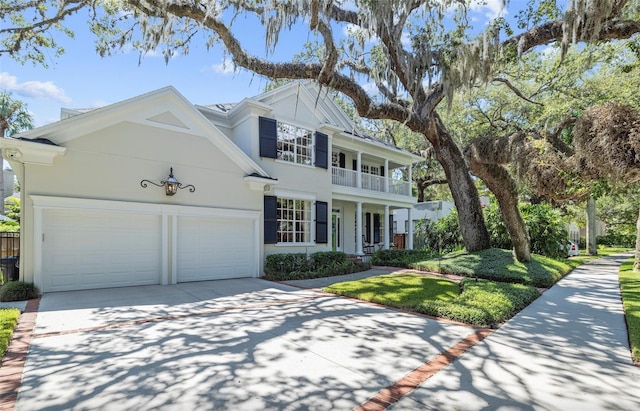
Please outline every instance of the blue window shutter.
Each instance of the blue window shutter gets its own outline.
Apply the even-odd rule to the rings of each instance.
[[[374,220],[373,222],[374,230],[374,243],[376,244],[381,242],[380,240],[381,218],[380,220],[381,215],[376,213],[372,215]]]
[[[277,121],[273,119],[263,117],[259,117],[259,135],[260,153],[260,157],[273,158],[277,158]]]
[[[320,244],[324,244],[328,243],[328,203],[321,201],[316,201],[316,243]]]
[[[327,169],[328,167],[328,137],[325,133],[317,132],[315,134],[315,163],[316,167]]]
[[[277,197],[273,196],[264,196],[264,244],[273,244],[277,243]]]
[[[364,229],[365,233],[364,234],[364,241],[367,243],[371,244],[371,236],[370,229],[371,217],[371,213],[367,212],[365,214]]]

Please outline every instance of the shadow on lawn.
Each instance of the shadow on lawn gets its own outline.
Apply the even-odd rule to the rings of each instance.
[[[467,354],[445,371],[437,374],[412,394],[412,399],[417,408],[431,407],[444,410],[453,409],[543,409],[547,410],[568,409],[628,410],[640,409],[640,400],[634,383],[640,376],[640,369],[632,365],[626,338],[626,331],[617,288],[617,269],[619,261],[607,258],[579,268],[570,276],[565,278],[490,337],[477,345]]]

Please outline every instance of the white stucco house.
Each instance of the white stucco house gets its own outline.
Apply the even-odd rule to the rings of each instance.
[[[340,107],[311,81],[293,83],[235,104],[200,106],[192,104],[171,86],[95,110],[63,110],[61,121],[19,134],[13,138],[0,138],[0,147],[20,182],[22,195],[20,279],[34,283],[45,292],[261,276],[266,254],[337,250],[359,255],[370,244],[389,248],[393,209],[410,209],[415,202],[409,181],[397,180],[398,170],[408,167],[421,158],[358,132]],[[175,186],[176,194],[167,196],[168,186]]]

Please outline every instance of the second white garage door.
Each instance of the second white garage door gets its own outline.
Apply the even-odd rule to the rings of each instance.
[[[255,253],[255,238],[254,221],[249,219],[214,217],[188,217],[182,216],[178,218],[177,259],[177,281],[182,282],[249,277],[253,277],[257,271]]]

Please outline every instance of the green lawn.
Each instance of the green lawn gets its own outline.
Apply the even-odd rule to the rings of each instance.
[[[569,259],[562,261],[538,255],[533,254],[531,263],[520,263],[515,259],[511,250],[497,249],[489,249],[471,253],[463,251],[455,252],[413,264],[412,267],[420,270],[444,273],[448,273],[503,282],[520,283],[537,287],[543,287],[548,288],[581,263],[573,262]]]
[[[8,346],[16,324],[20,315],[20,310],[12,308],[6,309],[0,309],[0,358],[2,358]]]
[[[390,306],[462,322],[481,327],[493,327],[509,319],[540,295],[536,288],[520,284],[497,283],[492,281],[468,279],[463,280],[460,285],[448,280],[416,274],[399,274],[371,277],[356,281],[338,283],[324,289],[324,291]]]
[[[366,278],[361,280],[338,283],[324,289],[328,292],[356,298],[367,301],[404,309],[412,309],[427,300],[451,300],[457,297],[459,293],[459,286],[454,282],[437,278],[411,274],[389,274]]]
[[[633,261],[629,261],[622,264],[619,275],[620,285],[631,348],[632,354],[636,361],[640,360],[640,273],[632,271],[633,265]]]

